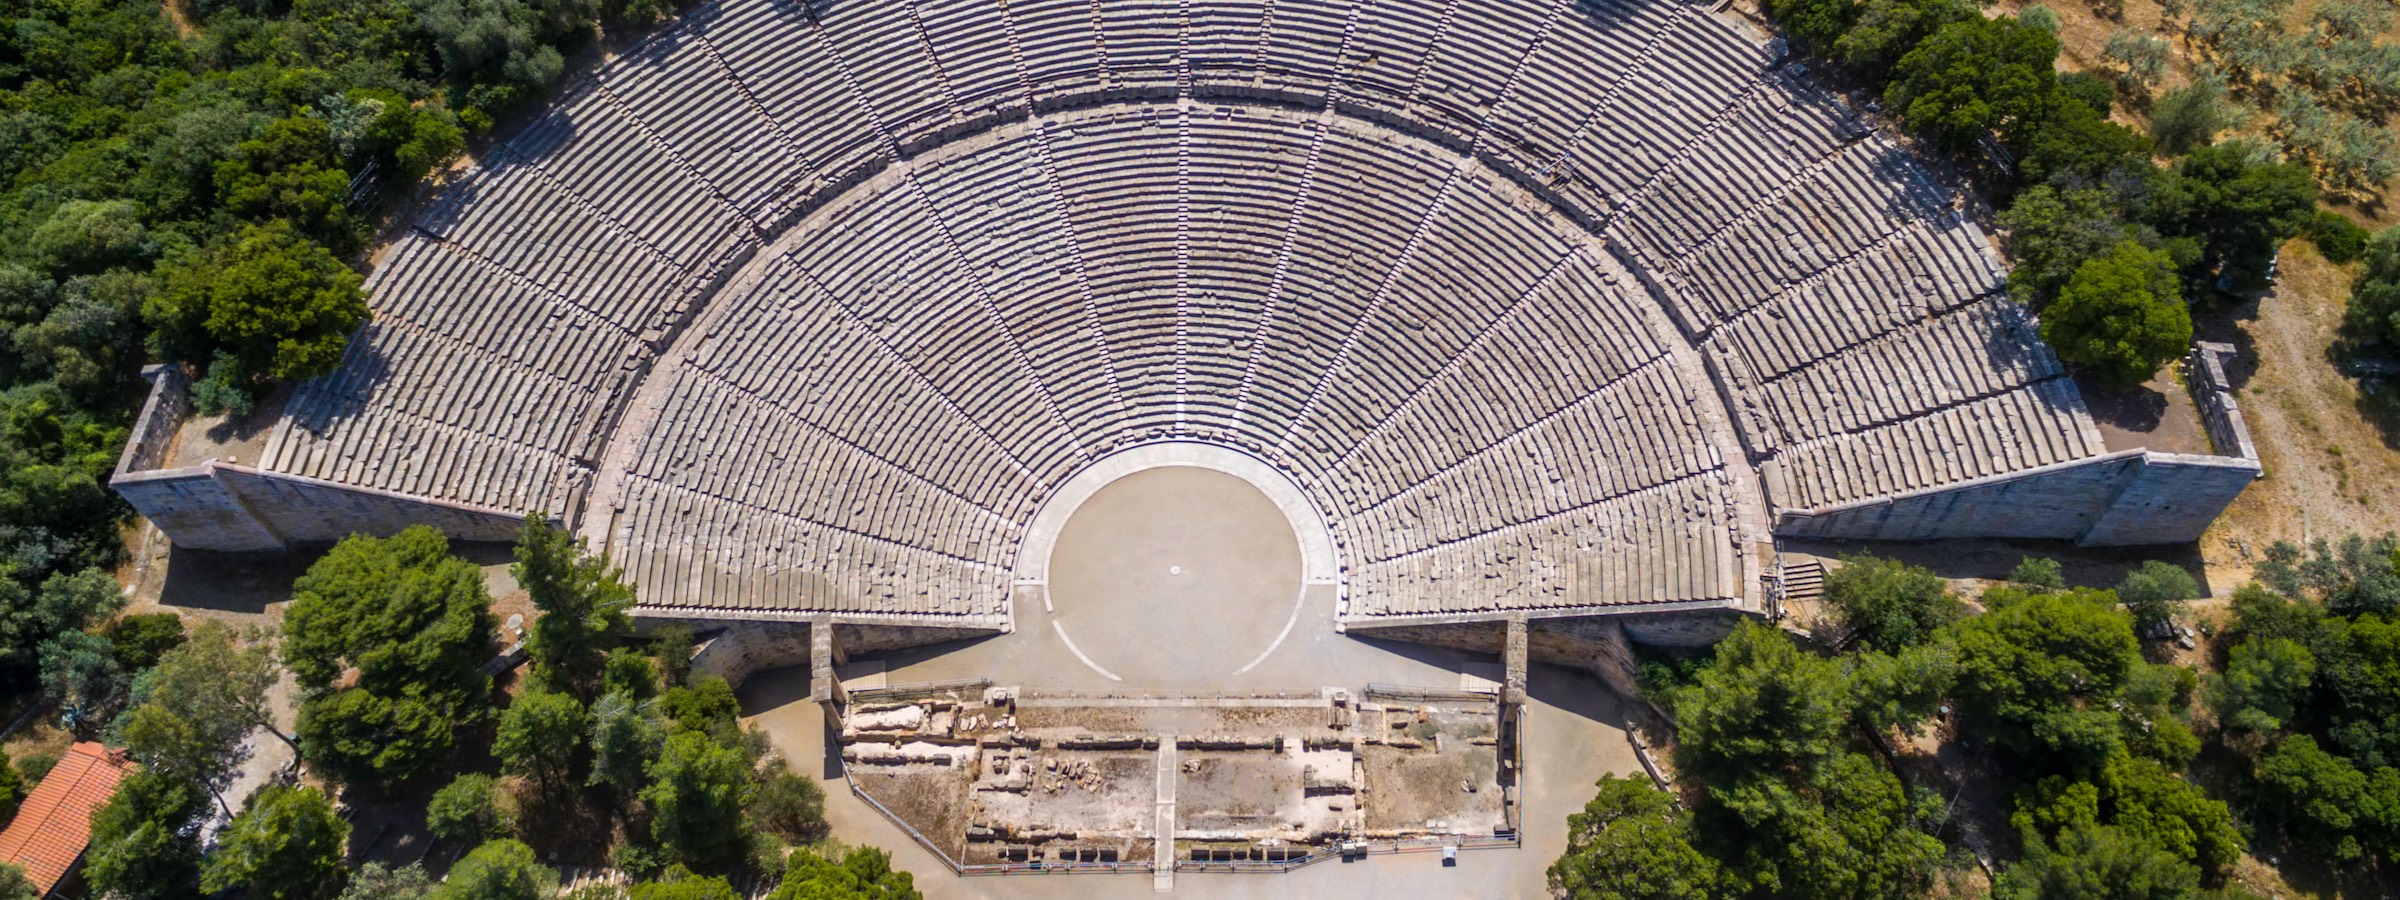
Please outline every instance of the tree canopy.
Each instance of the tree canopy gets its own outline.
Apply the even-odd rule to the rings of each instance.
[[[210,802],[200,787],[188,780],[146,769],[127,774],[108,803],[94,813],[84,864],[84,877],[95,896],[171,897],[196,895],[200,876],[200,850],[196,833],[198,821]]]
[[[229,354],[252,376],[295,381],[330,371],[339,361],[352,331],[369,316],[360,277],[322,246],[302,238],[291,224],[280,221],[248,227],[229,243],[170,262],[161,270],[161,289],[143,309],[163,350],[187,361],[205,362],[220,350]]]
[[[626,612],[634,602],[633,592],[605,557],[589,554],[575,536],[537,516],[527,516],[516,547],[515,577],[542,613],[534,620],[527,648],[543,678],[586,704],[598,697],[609,642],[631,634],[631,622]]]
[[[278,677],[271,650],[261,645],[245,645],[227,626],[207,622],[194,630],[190,639],[162,655],[158,664],[135,680],[131,704],[112,727],[116,741],[151,769],[213,788],[220,786],[245,755],[244,742],[252,731],[263,726],[280,738],[269,717],[267,692]]]
[[[1673,796],[1651,785],[1645,777],[1621,777],[1611,774],[1599,780],[1597,795],[1567,821],[1568,845],[1564,854],[1547,869],[1550,889],[1572,900],[1707,900],[1721,895],[1723,877],[1715,860],[1695,849],[1688,817],[1675,805]]]
[[[2053,63],[2060,49],[2054,34],[2016,20],[1970,15],[1942,26],[1899,58],[1886,93],[1888,103],[1900,111],[1908,126],[1953,149],[1966,149],[1991,132],[2013,140],[2028,135],[2049,111],[2054,82]]]
[[[432,900],[546,900],[557,891],[558,873],[539,861],[532,849],[523,843],[512,839],[496,839],[478,846],[454,865],[444,881],[431,894]]]
[[[351,825],[336,813],[329,798],[312,787],[269,785],[256,792],[219,838],[217,847],[210,855],[201,882],[203,891],[215,892],[235,888],[245,889],[249,896],[277,900],[306,900],[330,896],[340,887],[344,868],[342,855]]]
[[[718,860],[739,849],[745,834],[743,811],[755,792],[750,759],[740,748],[724,745],[700,731],[682,731],[669,737],[647,771],[649,783],[639,794],[652,810],[651,831],[659,846],[682,861],[698,863]]]
[[[922,900],[910,873],[892,868],[889,854],[877,848],[859,847],[846,850],[837,861],[807,850],[796,851],[790,855],[781,883],[767,900]]]
[[[481,571],[473,564],[449,555],[445,537],[421,525],[384,539],[356,535],[339,543],[295,582],[293,600],[284,620],[284,660],[309,695],[300,713],[299,742],[304,754],[346,777],[388,781],[406,779],[449,752],[452,726],[484,715],[490,679],[479,667],[493,651],[494,627]],[[349,687],[332,689],[348,669],[356,671]]]
[[[2172,259],[2128,240],[2118,242],[2105,254],[2085,261],[2077,268],[2042,315],[2041,333],[2062,359],[2089,370],[2106,385],[2133,386],[2151,377],[2162,365],[2183,355],[2191,340],[2193,329],[2189,311],[2182,299]]]
[[[1949,591],[1947,584],[1929,570],[1895,561],[1868,556],[1852,556],[1826,576],[1823,599],[1833,609],[1841,633],[1832,641],[1836,646],[1863,645],[1891,652],[1925,643],[1940,629],[1964,613],[1964,604]]]

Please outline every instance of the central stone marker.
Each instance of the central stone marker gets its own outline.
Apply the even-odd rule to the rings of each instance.
[[[1060,532],[1048,560],[1049,596],[1055,616],[1072,642],[1097,666],[1139,685],[1201,686],[1236,670],[1266,650],[1281,634],[1302,594],[1303,568],[1300,541],[1283,511],[1258,487],[1236,475],[1194,466],[1170,466],[1137,471],[1112,481],[1077,506]]]

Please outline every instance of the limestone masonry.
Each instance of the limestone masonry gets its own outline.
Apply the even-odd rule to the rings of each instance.
[[[2001,292],[2002,264],[1947,190],[1764,39],[1703,6],[1665,0],[1179,0],[724,1],[704,5],[583,79],[550,111],[449,186],[372,272],[373,314],[338,371],[296,390],[256,459],[159,469],[183,413],[181,376],[163,373],[115,485],[181,547],[253,551],[427,521],[467,538],[501,538],[527,510],[557,516],[611,551],[640,590],[644,615],[802,624],[929,627],[933,636],[1005,629],[1026,527],[1061,484],[1113,451],[1167,440],[1232,447],[1289,476],[1333,535],[1347,627],[1413,629],[1467,622],[1630,614],[1664,635],[1715,631],[1658,624],[1660,614],[1758,612],[1775,534],[1885,539],[2003,536],[2134,544],[2191,541],[2260,470],[2211,346],[2195,351],[2191,379],[2218,456],[2110,447],[2027,313]],[[1546,649],[1580,631],[1537,629]]]

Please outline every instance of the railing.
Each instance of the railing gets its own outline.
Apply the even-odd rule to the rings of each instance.
[[[1415,686],[1369,683],[1362,692],[1362,699],[1369,700],[1380,698],[1424,702],[1456,701],[1487,702],[1496,699],[1498,695],[1498,688],[1487,690],[1447,689]]]
[[[1516,848],[1522,845],[1521,835],[1455,836],[1356,841],[1321,849],[1304,856],[1280,861],[1209,861],[1177,860],[1175,870],[1201,873],[1249,873],[1266,874],[1287,872],[1334,858],[1435,851],[1453,847],[1462,850]]]
[[[881,701],[932,695],[955,691],[970,690],[979,693],[993,684],[989,679],[960,679],[954,680],[906,683],[876,688],[848,689],[853,703],[863,700]]]
[[[842,761],[842,777],[853,795],[867,802],[889,821],[896,825],[955,872],[967,875],[966,868],[906,821],[894,813],[859,787],[856,779],[848,770],[847,761]]]

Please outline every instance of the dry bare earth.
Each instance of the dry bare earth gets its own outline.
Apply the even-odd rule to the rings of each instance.
[[[2264,299],[2223,313],[2202,317],[2203,337],[2234,342],[2244,350],[2245,366],[2231,374],[2267,472],[2203,538],[2203,553],[2211,562],[2211,580],[2221,591],[2247,574],[2247,563],[2267,542],[2400,530],[2400,437],[2400,387],[2386,383],[2373,395],[2336,369],[2328,354],[2347,299],[2351,269],[2327,262],[2304,240],[2285,247],[2278,289]]]

